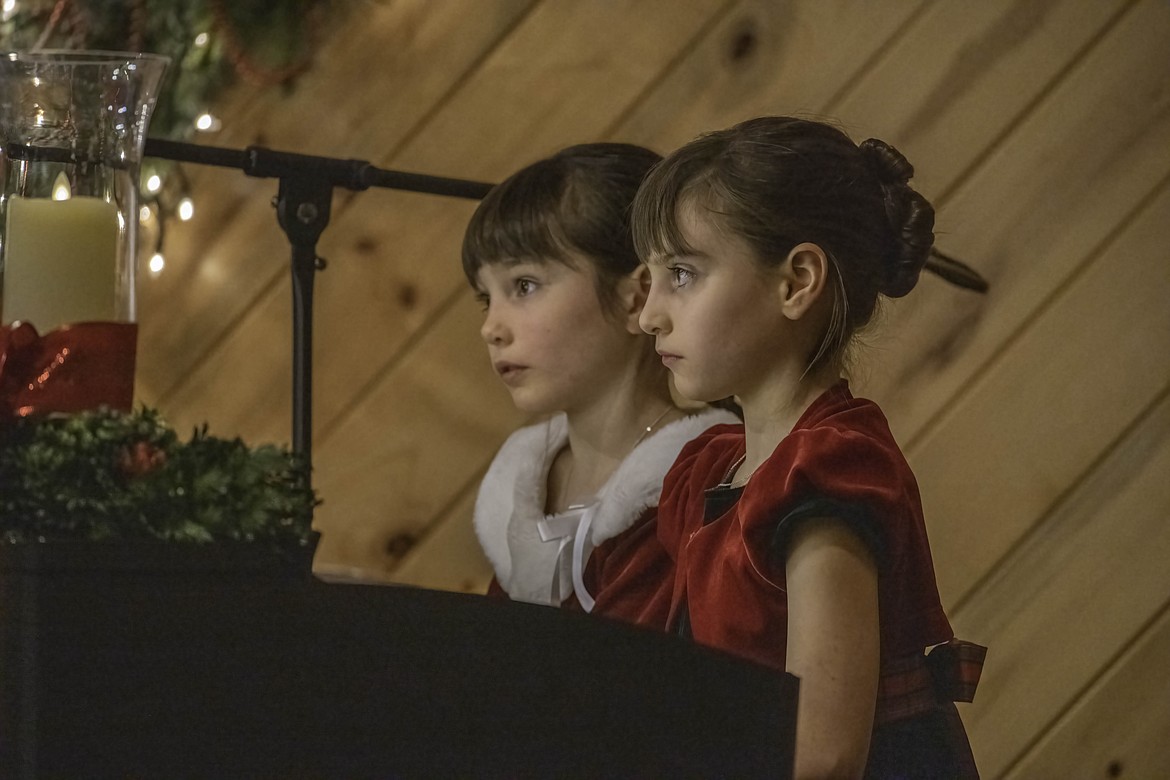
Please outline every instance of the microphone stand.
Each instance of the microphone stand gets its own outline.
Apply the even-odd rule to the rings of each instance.
[[[279,179],[278,193],[274,202],[279,223],[290,243],[293,293],[293,409],[292,430],[293,450],[312,467],[312,337],[314,273],[325,268],[325,261],[316,255],[316,245],[330,218],[333,191],[336,186],[360,192],[371,187],[386,188],[469,199],[483,199],[493,184],[380,169],[365,161],[331,158],[275,151],[259,146],[239,150],[158,139],[147,139],[144,156],[181,162],[240,169],[249,176]]]

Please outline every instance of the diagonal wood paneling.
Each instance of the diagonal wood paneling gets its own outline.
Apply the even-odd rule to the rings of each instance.
[[[702,131],[725,127],[743,119],[767,113],[821,114],[829,110],[837,96],[848,89],[876,58],[901,49],[903,32],[923,4],[915,1],[866,7],[847,0],[812,3],[776,3],[769,0],[748,0],[736,3],[640,102],[615,131],[614,137],[666,152],[688,141]]]
[[[960,172],[994,147],[1013,126],[1073,63],[1133,5],[1132,0],[1111,0],[1095,3],[1036,0],[982,3],[951,0],[930,4],[896,43],[860,77],[831,109],[859,139],[871,135],[894,141],[916,166],[915,186],[944,206],[949,191],[964,177]]]
[[[1012,780],[1064,780],[1075,777],[1112,777],[1161,778],[1170,776],[1170,750],[1166,750],[1165,737],[1170,718],[1170,683],[1162,672],[1170,655],[1170,601],[1167,601],[1155,619],[1044,737],[1006,776]]]
[[[1170,63],[1160,44],[1170,30],[1170,9],[1156,1],[1138,4],[1074,63],[994,148],[980,155],[980,164],[941,201],[938,229],[942,246],[955,247],[992,281],[993,293],[985,297],[970,296],[927,277],[923,290],[891,306],[887,326],[867,364],[866,390],[882,400],[900,437],[912,447],[931,421],[972,378],[1037,305],[1158,181],[1167,169],[1166,139],[1170,137],[1167,84]],[[997,105],[968,107],[972,113],[999,111]]]
[[[460,522],[436,522],[418,545],[405,556],[399,566],[394,569],[392,576],[394,582],[407,583],[421,587],[476,593],[484,593],[492,575],[491,567],[484,558],[469,521],[474,505],[476,483],[483,473],[478,471],[473,474],[469,487],[459,494],[459,500],[441,516],[459,518]],[[433,561],[438,558],[463,562],[458,566],[435,566]]]
[[[476,332],[482,316],[470,294],[461,291],[449,314],[425,332],[419,349],[411,350],[395,372],[398,379],[374,396],[319,449],[318,485],[325,501],[317,515],[317,524],[323,534],[315,561],[318,569],[338,564],[371,572],[370,576],[388,573],[456,494],[482,469],[483,453],[491,449],[522,421],[479,348],[469,356],[462,334]],[[459,582],[468,577],[459,572]]]
[[[1170,238],[1170,227],[1163,218],[1170,206],[1170,182],[1116,241],[1109,245],[1020,338],[969,398],[969,411],[939,433],[951,446],[936,455],[981,488],[968,506],[956,505],[932,531],[932,544],[942,540],[940,560],[984,559],[980,572],[993,572],[960,606],[955,615],[956,627],[996,648],[987,680],[968,720],[986,769],[1006,766],[1035,731],[1087,681],[1086,665],[1107,660],[1093,649],[1104,646],[1113,652],[1162,604],[1170,587],[1154,557],[1170,543],[1164,520],[1170,507],[1156,482],[1158,450],[1167,440],[1163,413],[1081,484],[1100,456],[1170,387],[1170,362],[1150,360],[1151,354],[1170,354],[1170,308],[1160,304],[1170,292],[1170,281],[1160,249]],[[994,570],[987,550],[1003,550],[994,538],[1001,527],[1017,527],[1021,515],[1033,526],[1050,503],[1030,512],[1034,494],[1066,493],[1071,485],[1078,485],[1061,499],[1060,508],[1014,547],[1003,565]],[[1097,525],[1092,537],[1078,535],[1090,516]],[[1115,284],[1114,279],[1141,280],[1136,284]],[[1111,596],[1098,592],[1104,580]],[[1068,639],[1057,638],[1057,623]],[[1124,470],[1147,474],[1141,480]],[[1051,678],[1061,668],[1067,676]]]
[[[1035,736],[1057,718],[1164,605],[1170,589],[1170,570],[1164,564],[1170,552],[1170,529],[1165,522],[1170,509],[1170,491],[1165,476],[1170,470],[1170,407],[1163,392],[1161,403],[1025,542],[1020,545],[954,618],[958,627],[990,643],[987,673],[975,703],[964,714],[981,769],[988,777],[997,777],[1023,754]],[[1166,687],[1165,665],[1145,670],[1148,685]],[[1110,744],[1102,739],[1094,749],[1104,753]]]

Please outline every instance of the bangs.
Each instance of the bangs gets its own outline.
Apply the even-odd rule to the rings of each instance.
[[[698,208],[709,214],[721,215],[724,210],[721,205],[724,199],[718,192],[720,188],[713,168],[705,162],[672,156],[651,171],[638,193],[632,208],[632,232],[635,249],[641,261],[650,264],[661,263],[664,258],[693,254],[696,250],[686,239],[679,225],[679,219],[684,207]]]
[[[565,187],[563,178],[542,170],[527,170],[505,181],[490,191],[474,213],[466,229],[462,249],[463,270],[472,288],[476,287],[478,274],[482,266],[525,259],[542,261],[551,259],[575,268],[570,252],[570,243],[557,226],[563,224],[562,206]]]

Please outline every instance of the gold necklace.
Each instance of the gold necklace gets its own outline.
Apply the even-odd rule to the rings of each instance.
[[[655,426],[674,408],[673,405],[668,404],[665,410],[653,420],[650,424],[646,426],[644,430],[635,441],[629,450],[631,451],[639,445],[652,431]]]
[[[641,443],[645,440],[662,419],[675,407],[669,403],[666,408],[642,431],[627,453],[626,458]],[[564,481],[563,479],[561,496],[562,500],[568,501],[569,489],[575,466],[575,457],[570,462]],[[571,509],[583,507],[583,504],[571,504],[566,508]]]

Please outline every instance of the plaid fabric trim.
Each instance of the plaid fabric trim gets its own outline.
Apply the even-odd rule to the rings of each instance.
[[[941,701],[972,701],[980,677],[987,648],[961,640],[953,639],[948,643],[934,647],[927,655],[913,654],[903,656],[885,664],[879,682],[875,724],[879,725],[931,711]]]
[[[948,643],[934,647],[927,656],[927,662],[934,677],[936,688],[941,699],[958,702],[972,702],[974,697],[986,656],[987,648],[967,641],[953,639]]]
[[[979,676],[983,674],[983,663],[987,655],[987,649],[980,644],[958,640],[952,640],[931,650],[927,658],[927,664],[935,678],[935,687],[944,702],[973,702],[979,683]]]
[[[912,654],[895,659],[885,665],[879,680],[877,703],[875,715],[875,726],[923,714],[932,710],[937,702],[933,679],[924,654]]]

